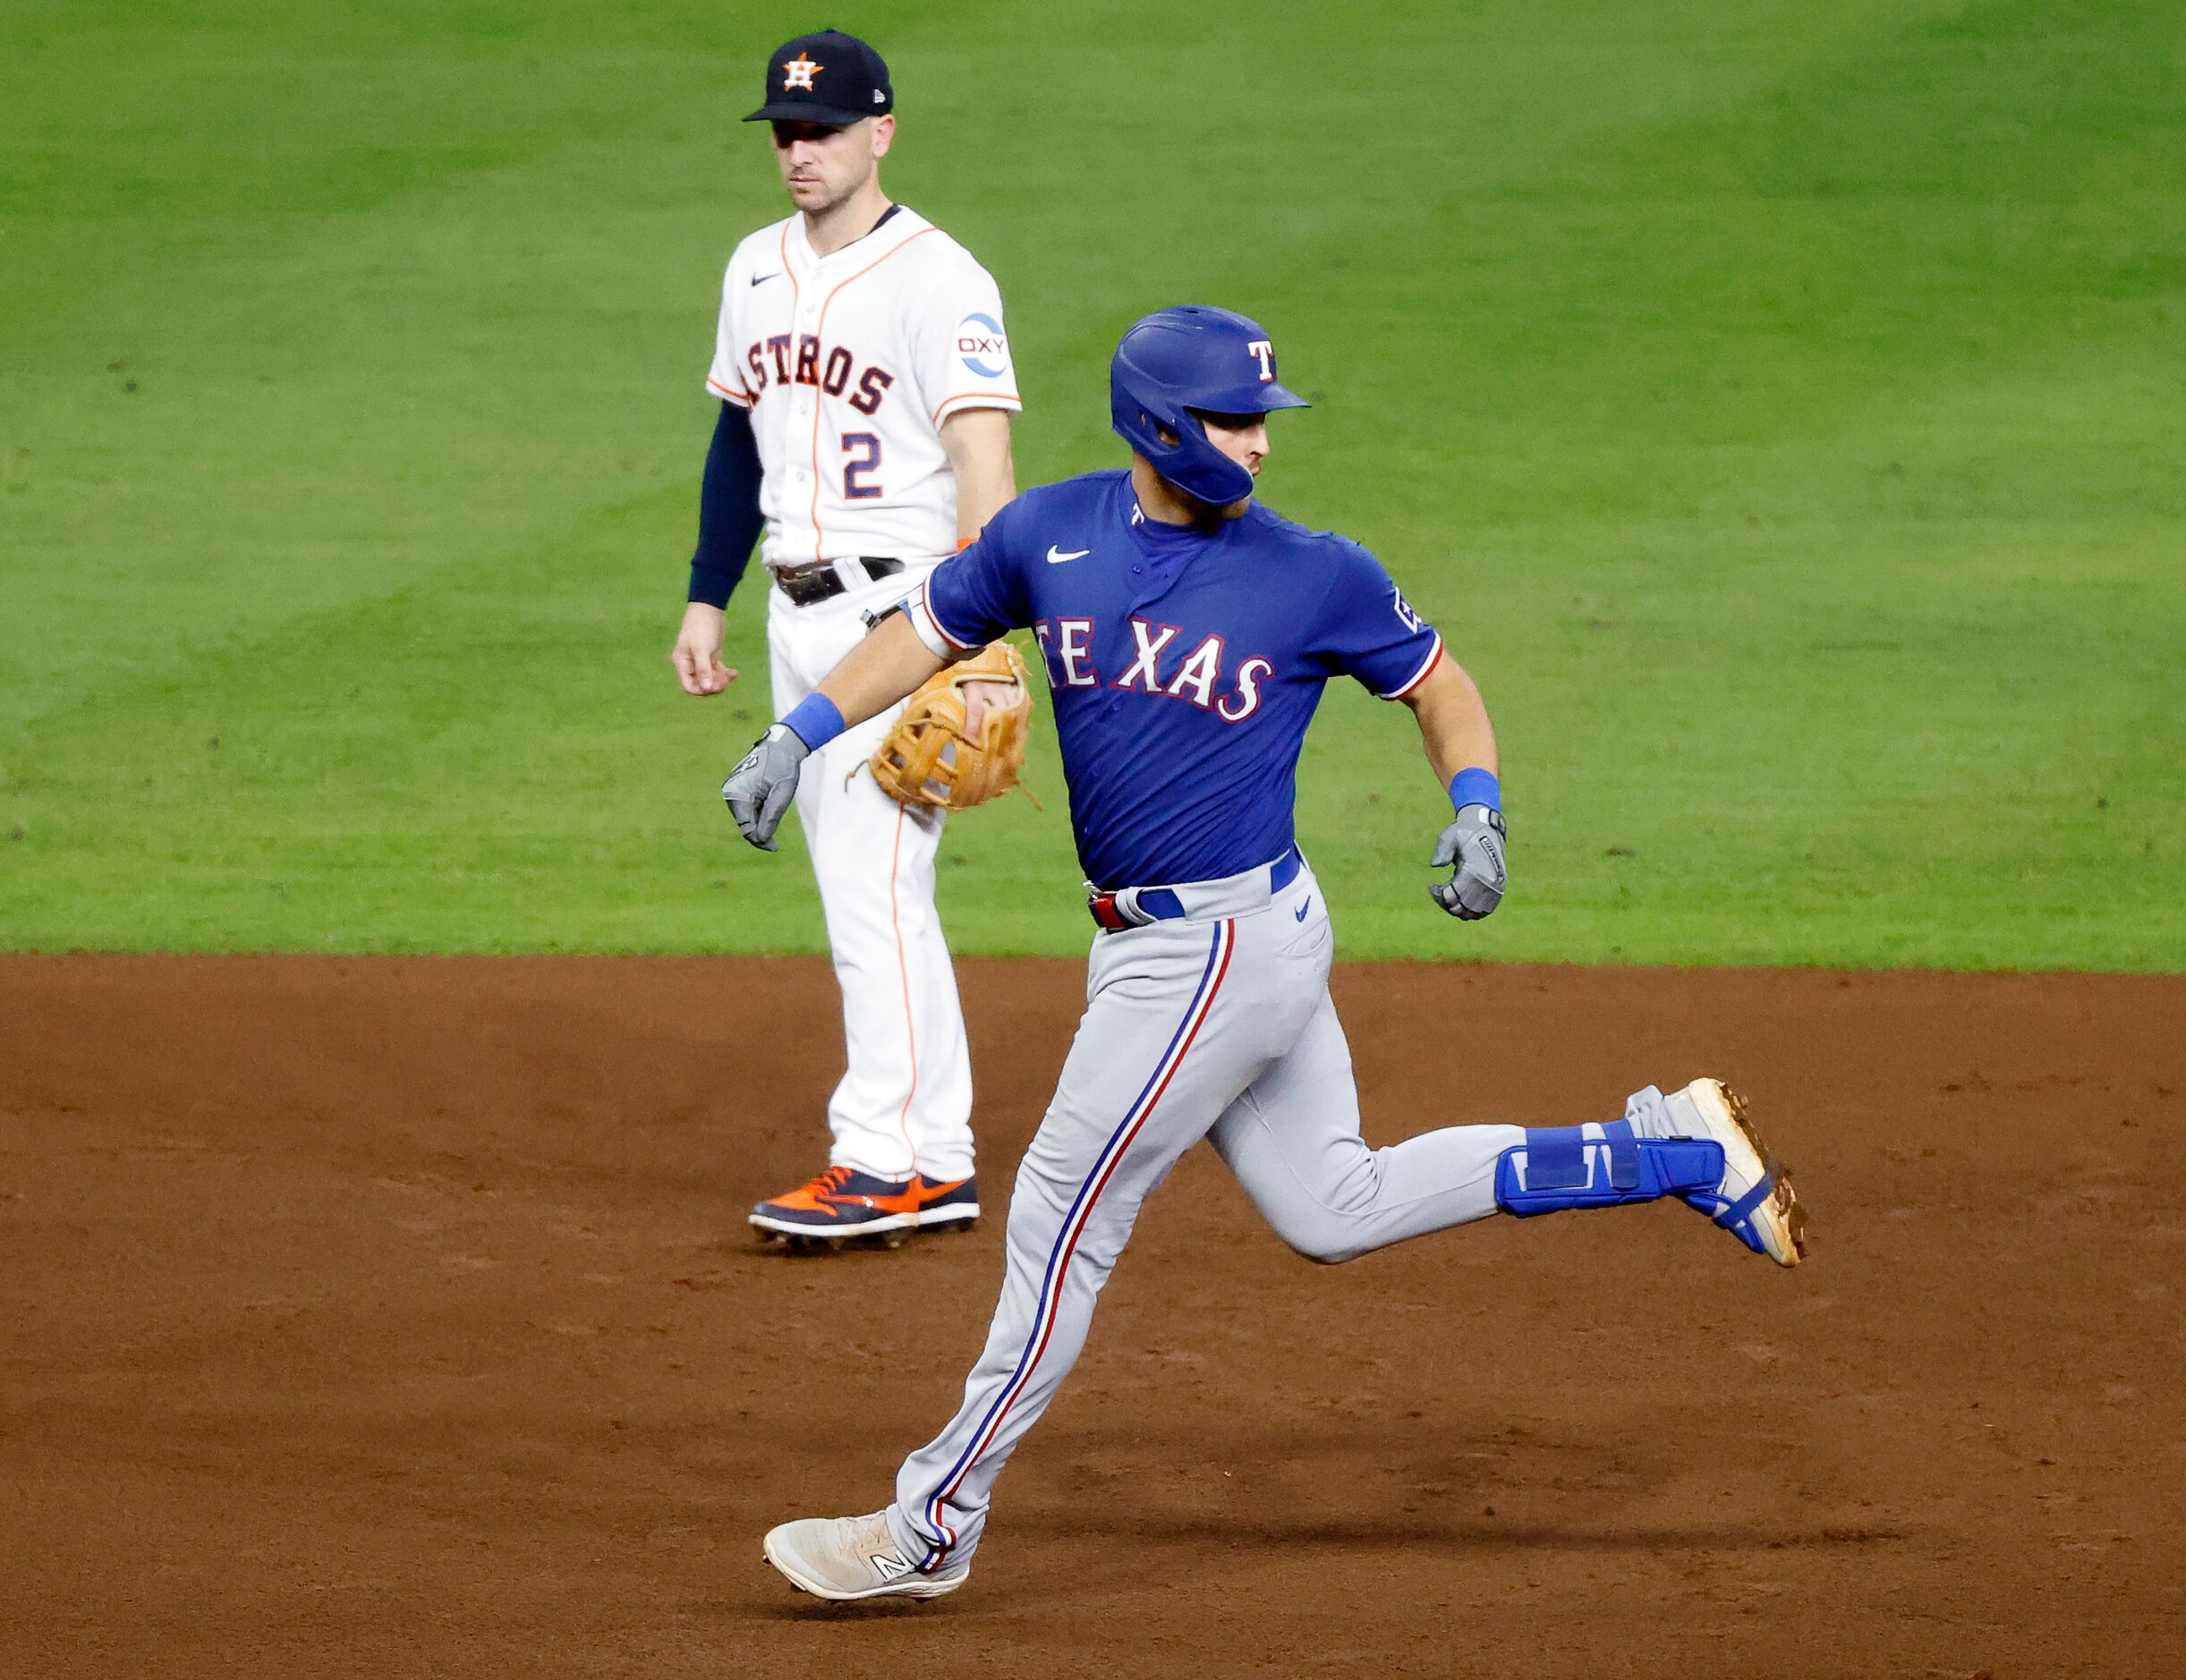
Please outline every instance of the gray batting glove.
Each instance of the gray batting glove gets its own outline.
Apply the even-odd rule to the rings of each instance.
[[[1477,802],[1462,808],[1440,836],[1430,864],[1437,868],[1455,866],[1451,879],[1430,888],[1432,897],[1447,913],[1465,921],[1484,919],[1497,908],[1504,894],[1506,883],[1505,853],[1507,829],[1501,813]]]
[[[745,839],[762,851],[778,850],[775,835],[795,794],[801,766],[811,751],[802,739],[784,724],[777,722],[761,736],[722,785],[722,798]]]

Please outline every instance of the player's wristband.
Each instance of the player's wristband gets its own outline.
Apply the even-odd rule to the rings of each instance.
[[[822,693],[817,692],[806,697],[779,721],[799,737],[811,751],[817,751],[844,732],[846,725],[842,714],[835,703]]]
[[[1459,772],[1450,783],[1449,792],[1454,809],[1460,810],[1468,805],[1482,804],[1500,813],[1500,790],[1497,776],[1484,768],[1469,768]]]

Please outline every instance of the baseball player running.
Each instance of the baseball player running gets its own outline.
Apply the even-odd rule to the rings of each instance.
[[[881,191],[878,169],[895,136],[891,81],[880,55],[860,39],[830,30],[792,39],[769,60],[766,102],[746,120],[771,123],[775,157],[796,213],[744,239],[727,264],[708,390],[719,402],[685,617],[671,658],[686,693],[716,696],[738,675],[721,663],[726,605],[763,525],[772,697],[777,715],[792,709],[864,634],[869,615],[893,607],[1015,494],[1008,415],[1020,408],[996,284],[960,244]],[[966,1224],[977,1218],[969,1061],[957,986],[933,897],[942,810],[891,800],[861,768],[890,725],[882,708],[820,751],[795,801],[809,846],[842,1000],[848,1065],[828,1106],[832,1143],[828,1168],[807,1184],[757,1205],[750,1218],[761,1232],[806,1243]]]
[[[1431,859],[1453,873],[1430,889],[1441,910],[1470,920],[1496,909],[1506,882],[1495,744],[1480,694],[1367,550],[1284,520],[1252,500],[1272,410],[1305,406],[1280,384],[1271,335],[1247,318],[1220,310],[1181,307],[1147,317],[1127,333],[1111,365],[1113,427],[1132,446],[1132,465],[1035,489],[1014,503],[756,745],[723,789],[743,832],[763,844],[788,802],[809,752],[1008,627],[1033,626],[1043,650],[1096,934],[1086,1008],[1053,1099],[1021,1165],[1008,1219],[1006,1281],[957,1416],[901,1465],[891,1506],[864,1517],[792,1521],[765,1536],[765,1557],[798,1588],[830,1599],[940,1596],[966,1580],[999,1472],[1050,1402],[1083,1345],[1098,1293],[1127,1240],[1141,1203],[1190,1146],[1208,1137],[1266,1219],[1299,1252],[1329,1263],[1501,1211],[1521,1217],[1680,1197],[1754,1250],[1789,1268],[1801,1259],[1803,1210],[1731,1092],[1705,1078],[1668,1096],[1650,1085],[1607,1123],[1544,1129],[1485,1124],[1433,1131],[1377,1152],[1362,1142],[1348,1049],[1326,987],[1333,940],[1323,892],[1294,842],[1295,773],[1304,734],[1327,681],[1342,674],[1411,708],[1454,812]]]

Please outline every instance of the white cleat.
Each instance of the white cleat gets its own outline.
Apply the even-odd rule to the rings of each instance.
[[[1714,1192],[1690,1192],[1683,1199],[1738,1236],[1749,1248],[1788,1268],[1799,1265],[1806,1252],[1806,1211],[1798,1200],[1788,1175],[1749,1119],[1744,1099],[1718,1080],[1703,1078],[1664,1099],[1680,1132],[1722,1145],[1725,1174]]]
[[[763,1543],[764,1557],[798,1590],[834,1602],[887,1597],[923,1599],[940,1597],[955,1590],[969,1577],[969,1563],[932,1574],[921,1574],[915,1559],[906,1557],[896,1542],[884,1511],[860,1517],[800,1520],[779,1525],[768,1532]]]

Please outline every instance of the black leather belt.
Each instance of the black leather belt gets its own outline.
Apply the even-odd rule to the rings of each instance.
[[[844,581],[838,562],[823,560],[776,570],[772,581],[795,605],[802,607],[829,599],[846,592],[850,586]],[[906,563],[897,558],[857,556],[843,563],[863,570],[870,581],[878,581],[904,572]]]

